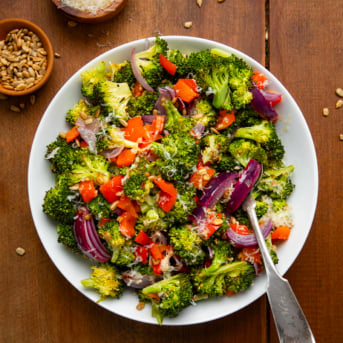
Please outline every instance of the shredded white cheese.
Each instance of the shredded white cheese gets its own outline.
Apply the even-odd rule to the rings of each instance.
[[[82,11],[86,11],[92,13],[94,13],[109,6],[113,1],[114,0],[62,0],[62,5],[68,6]]]

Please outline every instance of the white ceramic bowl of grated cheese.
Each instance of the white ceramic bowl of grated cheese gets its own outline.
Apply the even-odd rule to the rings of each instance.
[[[106,21],[114,17],[123,9],[127,2],[127,0],[51,0],[56,6],[59,10],[63,11],[66,16],[70,19],[83,23],[98,23]]]

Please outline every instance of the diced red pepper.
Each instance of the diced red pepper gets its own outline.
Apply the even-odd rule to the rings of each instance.
[[[206,185],[209,181],[215,172],[215,170],[207,167],[201,167],[195,172],[191,175],[190,181],[198,190],[202,190]]]
[[[263,74],[259,72],[254,72],[252,76],[252,78],[254,82],[255,83],[257,88],[262,89],[266,86],[267,81],[267,77]]]
[[[290,227],[284,225],[280,225],[282,226],[279,226],[272,232],[271,237],[272,240],[287,240],[289,237],[291,231]]]
[[[135,256],[137,261],[142,263],[145,264],[147,263],[149,251],[148,248],[140,246],[136,246],[134,253]]]
[[[196,80],[192,79],[179,79],[173,88],[176,92],[177,96],[181,97],[182,100],[188,103],[195,99],[195,98],[199,96],[199,94],[197,90],[197,87]]]
[[[132,238],[135,234],[134,226],[135,226],[137,219],[137,218],[132,216],[127,212],[123,212],[120,217],[118,217],[120,223],[119,224],[119,230],[124,236],[128,238]]]
[[[243,261],[246,261],[251,263],[255,263],[262,264],[260,250],[259,252],[259,248],[255,247],[244,247],[238,255],[238,258]]]
[[[246,235],[251,233],[249,229],[246,225],[238,224],[240,223],[236,222],[230,224],[231,229],[237,233],[242,235]]]
[[[93,199],[98,195],[98,191],[96,190],[94,185],[93,180],[86,180],[88,181],[83,181],[79,183],[79,189],[81,196],[86,203],[90,202]]]
[[[166,57],[161,54],[160,55],[160,63],[164,69],[166,69],[167,72],[172,75],[175,75],[177,68],[177,66],[166,58]]]
[[[122,191],[123,189],[122,181],[123,177],[122,175],[116,175],[118,176],[114,176],[111,180],[104,184],[100,186],[99,191],[100,189],[100,192],[109,203],[113,203],[114,202],[120,198],[117,194],[117,193]]]
[[[150,252],[152,256],[155,260],[160,260],[164,257],[162,252],[161,245],[154,242],[150,248]]]
[[[142,95],[144,91],[144,89],[141,84],[137,81],[136,80],[133,90],[133,94],[135,98],[136,96],[136,98]]]
[[[176,201],[176,196],[174,197],[167,193],[163,191],[160,191],[158,200],[157,202],[158,206],[166,212],[168,213],[173,207]]]
[[[125,149],[117,156],[116,161],[116,163],[118,167],[125,167],[129,166],[134,162],[136,155],[136,153],[131,149]]]
[[[177,190],[173,184],[169,182],[165,181],[161,178],[154,178],[153,181],[161,190],[170,195],[174,197],[175,195],[175,198],[177,194]]]
[[[232,124],[235,120],[235,116],[234,111],[228,112],[230,111],[224,110],[220,110],[219,113],[218,120],[215,127],[218,130],[222,130],[226,128]]]
[[[155,264],[153,262],[152,267],[152,269],[155,275],[156,273],[157,275],[162,273],[161,264],[161,262],[159,262]]]
[[[139,244],[144,245],[148,245],[152,243],[152,240],[149,235],[144,232],[145,231],[140,231],[135,238],[134,241]]]
[[[130,198],[125,195],[122,195],[117,205],[117,207],[129,213],[129,215],[135,218],[138,218],[138,215],[135,207],[133,203]]]
[[[66,142],[68,143],[74,140],[79,136],[79,132],[77,128],[77,126],[75,126],[69,130],[66,134]]]
[[[129,119],[125,128],[125,133],[124,135],[126,139],[135,142],[140,138],[143,138],[145,134],[145,130],[143,126],[143,121],[141,117],[140,116],[136,116],[136,117]]]

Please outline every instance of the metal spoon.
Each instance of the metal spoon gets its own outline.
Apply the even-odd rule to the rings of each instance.
[[[243,203],[243,210],[247,212],[249,219],[254,230],[260,251],[262,255],[267,277],[267,287],[266,291],[276,326],[280,342],[285,343],[297,342],[301,343],[316,342],[309,325],[303,312],[288,281],[280,275],[275,266],[270,255],[261,231],[255,211],[256,202],[250,193]]]

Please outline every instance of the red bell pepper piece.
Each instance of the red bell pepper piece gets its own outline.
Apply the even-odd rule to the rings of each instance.
[[[268,81],[266,76],[263,74],[259,72],[254,72],[252,76],[252,78],[254,82],[255,83],[257,88],[262,89],[266,86],[267,82]]]
[[[66,134],[66,142],[68,143],[72,141],[78,137],[79,136],[79,132],[77,128],[77,126],[75,126],[69,130]]]
[[[229,112],[226,110],[220,110],[219,113],[218,120],[215,127],[218,130],[222,130],[226,128],[232,124],[235,120],[235,116],[234,111],[230,112]]]
[[[134,226],[135,226],[137,219],[136,217],[131,216],[129,212],[123,212],[119,218],[118,216],[119,222],[120,220],[119,226],[119,230],[124,236],[128,238],[132,238],[135,234]]]
[[[98,195],[98,191],[96,190],[94,185],[93,180],[86,180],[88,181],[83,181],[79,183],[79,189],[81,196],[86,203],[87,203],[93,199]]]
[[[139,244],[144,245],[148,245],[152,243],[152,240],[149,235],[144,232],[145,231],[140,231],[135,238],[134,241]]]
[[[136,153],[131,149],[125,149],[117,156],[116,161],[116,163],[118,167],[125,167],[129,166],[134,162],[136,155]]]
[[[129,119],[125,128],[124,137],[128,140],[135,142],[140,138],[144,138],[145,132],[143,125],[143,121],[141,117],[140,116],[136,116],[136,117]]]
[[[138,215],[135,207],[133,203],[130,198],[124,195],[123,197],[122,195],[117,205],[117,207],[129,213],[129,215],[135,218],[138,218]]]
[[[115,176],[109,181],[100,186],[99,191],[100,189],[100,192],[109,203],[113,203],[114,202],[120,198],[117,194],[119,192],[123,191],[123,187],[122,182],[123,177],[122,175],[119,175]]]
[[[188,103],[195,99],[195,98],[199,96],[199,92],[198,94],[196,80],[192,79],[179,79],[173,88],[176,92],[179,97],[184,101]]]
[[[215,172],[215,170],[208,167],[201,167],[195,172],[191,175],[190,181],[197,189],[202,190],[206,185],[209,181]]]
[[[136,246],[134,253],[135,256],[137,261],[142,263],[145,264],[147,263],[149,251],[148,248],[140,246]]]
[[[177,66],[166,58],[166,57],[161,54],[160,55],[160,63],[162,66],[169,74],[174,75],[175,75],[177,68]]]

